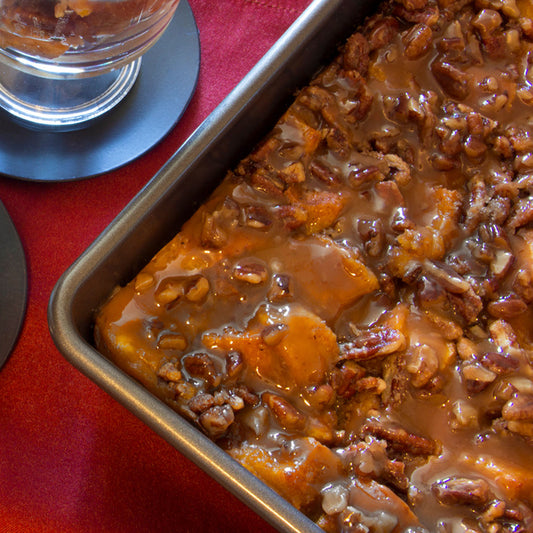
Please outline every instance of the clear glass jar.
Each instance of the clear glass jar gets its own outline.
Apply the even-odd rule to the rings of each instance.
[[[159,39],[172,18],[180,0],[0,0],[0,106],[27,125],[37,127],[61,129],[74,129],[98,117],[116,105],[130,90],[138,74],[142,55]]]

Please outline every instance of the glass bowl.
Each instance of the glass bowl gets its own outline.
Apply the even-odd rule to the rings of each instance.
[[[139,72],[142,56],[162,35],[175,13],[179,0],[1,0],[0,5],[0,106],[28,127],[63,130],[80,128],[104,114],[119,103],[132,87]]]

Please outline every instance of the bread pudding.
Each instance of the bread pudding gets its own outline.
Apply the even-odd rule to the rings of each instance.
[[[0,5],[0,48],[12,48],[25,54],[50,59],[60,57],[69,50],[90,49],[103,43],[114,43],[117,37],[124,38],[128,36],[123,34],[163,7],[169,0],[1,0]]]
[[[533,531],[533,212],[533,3],[523,0],[386,0],[343,45],[335,59],[302,88],[263,141],[236,166],[177,234],[128,285],[118,288],[95,317],[95,343],[99,350],[217,443],[234,458],[328,532],[524,533]]]

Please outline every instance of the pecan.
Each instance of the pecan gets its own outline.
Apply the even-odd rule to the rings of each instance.
[[[226,371],[226,375],[230,378],[234,378],[241,374],[244,369],[244,361],[241,354],[236,351],[231,351],[226,354],[226,366],[225,364]]]
[[[516,274],[513,284],[513,289],[525,302],[530,303],[533,301],[533,277],[532,273],[525,269],[520,269]]]
[[[462,374],[468,393],[478,393],[482,391],[495,380],[496,374],[487,368],[477,363],[467,363],[462,366]]]
[[[509,354],[494,352],[485,352],[481,357],[480,361],[483,366],[497,374],[506,374],[518,370],[520,363],[518,359]]]
[[[457,400],[453,403],[452,412],[454,418],[451,425],[454,428],[477,427],[479,418],[478,411],[475,407],[466,401],[462,400]]]
[[[450,267],[444,263],[436,264],[438,263],[428,260],[424,260],[424,269],[427,274],[440,283],[445,290],[454,294],[462,294],[467,292],[470,288],[470,284],[462,278]]]
[[[160,368],[157,373],[158,377],[168,382],[177,382],[181,380],[182,375],[174,362],[168,362],[163,364]]]
[[[399,188],[397,182],[388,180],[387,181],[379,182],[375,184],[375,190],[379,197],[384,200],[387,206],[391,208],[401,207],[405,207],[405,200]]]
[[[199,393],[188,401],[188,407],[195,413],[199,414],[214,406],[215,402],[213,395],[206,393]]]
[[[463,142],[463,150],[465,155],[471,159],[478,159],[485,155],[488,149],[488,146],[483,140],[480,136],[474,135],[468,135]]]
[[[284,338],[288,331],[288,327],[284,324],[278,323],[280,324],[272,324],[265,327],[261,332],[261,337],[264,342],[269,346],[273,346],[279,343]]]
[[[514,206],[514,211],[507,224],[513,230],[524,226],[532,221],[533,221],[533,198],[528,197],[526,198],[522,198],[517,201]]]
[[[405,346],[405,337],[400,331],[386,326],[382,326],[367,330],[362,332],[352,341],[340,345],[340,350],[339,361],[347,360],[364,361],[376,358],[384,357],[390,354],[403,349]]]
[[[420,57],[430,48],[433,33],[430,27],[423,23],[417,23],[403,36],[402,40],[405,47],[405,56],[410,59],[415,59]]]
[[[376,394],[381,394],[386,388],[386,384],[384,380],[378,377],[372,376],[367,376],[357,380],[354,384],[354,388],[355,392],[370,392]]]
[[[253,173],[249,179],[253,188],[270,196],[275,197],[281,197],[285,189],[285,183],[270,171],[263,169],[257,169],[257,171]],[[225,242],[223,239],[222,244]],[[219,245],[214,247],[220,247]]]
[[[467,323],[470,324],[476,321],[479,314],[483,307],[483,303],[480,297],[476,294],[471,287],[468,291],[460,295],[448,293],[448,299],[451,304]]]
[[[267,209],[261,206],[248,206],[243,209],[242,213],[243,217],[243,223],[247,226],[256,229],[267,229],[272,225],[272,221],[268,212]]]
[[[488,502],[491,497],[491,493],[488,483],[482,479],[472,479],[459,477],[455,477],[439,481],[432,484],[431,488],[432,492],[440,503],[446,505],[466,505],[481,508]]]
[[[156,300],[159,304],[164,305],[171,304],[175,302],[183,295],[184,291],[184,287],[183,280],[178,278],[167,278],[161,281],[156,291],[154,296]]]
[[[189,400],[197,394],[197,388],[193,384],[186,381],[180,381],[175,384],[174,391],[176,397],[182,400]]]
[[[490,270],[493,275],[497,278],[503,278],[509,271],[511,267],[514,262],[514,257],[512,253],[506,250],[495,250],[493,259],[490,262]]]
[[[441,59],[439,60],[435,60],[431,65],[431,70],[433,75],[441,87],[448,95],[459,100],[465,99],[469,92],[469,77],[466,73]]]
[[[323,183],[330,185],[338,185],[340,181],[339,177],[336,171],[328,166],[324,163],[315,159],[310,162],[309,169],[310,174]]]
[[[408,433],[405,429],[398,427],[386,427],[374,420],[368,420],[362,427],[363,434],[369,434],[386,441],[389,449],[395,453],[426,456],[437,453],[437,446],[435,442],[429,439],[412,433]]]
[[[196,353],[194,354],[190,354],[183,358],[182,363],[183,367],[191,377],[203,379],[209,386],[215,386],[220,382],[221,378],[217,372],[213,361],[209,355],[205,353]]]
[[[291,278],[287,275],[282,274],[278,274],[273,277],[272,285],[269,291],[268,296],[269,301],[273,301],[281,299],[286,298],[292,295],[292,285]]]
[[[259,403],[259,397],[254,393],[244,384],[239,384],[231,389],[231,394],[241,397],[246,404],[250,406],[257,406]]]
[[[399,25],[397,20],[391,16],[387,16],[377,20],[373,25],[368,36],[369,45],[371,50],[382,48],[392,41],[392,40],[398,33]]]
[[[315,408],[320,409],[331,406],[335,399],[335,392],[333,388],[330,384],[323,384],[318,386],[309,388],[307,391],[307,399],[310,405]]]
[[[407,491],[409,484],[409,477],[405,473],[405,465],[403,462],[396,460],[387,460],[380,478],[386,483],[387,483],[399,490],[403,492]]]
[[[443,154],[437,154],[439,153],[431,155],[431,164],[435,170],[444,171],[449,171],[457,168],[458,164],[457,160],[450,156]]]
[[[368,167],[364,167],[358,168],[351,170],[348,177],[350,184],[355,187],[359,187],[368,183],[381,181],[385,177],[377,166],[370,166]]]
[[[145,291],[149,288],[154,284],[154,278],[151,274],[144,272],[140,272],[136,277],[134,282],[135,292],[141,293]]]
[[[279,172],[279,175],[283,181],[287,184],[301,183],[305,181],[306,178],[304,166],[301,162],[296,162],[289,165]]]
[[[393,214],[391,218],[391,229],[396,232],[401,233],[409,229],[411,230],[415,228],[414,222],[408,217],[407,213],[406,208],[402,207],[397,207]]]
[[[369,220],[362,219],[358,221],[358,230],[364,242],[364,246],[367,253],[372,257],[377,257],[383,250],[385,243],[385,235],[382,221],[381,219]]]
[[[209,281],[205,277],[201,276],[192,281],[192,282],[189,286],[185,288],[185,298],[190,301],[197,303],[202,301],[207,295],[209,291],[210,287]]]
[[[305,424],[305,416],[285,399],[278,395],[266,392],[262,396],[262,400],[269,408],[279,423],[286,429],[302,429]]]
[[[238,280],[246,282],[255,285],[263,283],[268,279],[268,273],[266,267],[262,264],[254,262],[244,262],[235,266],[233,270],[233,277]]]
[[[361,33],[354,33],[348,40],[345,46],[343,57],[343,66],[345,70],[355,70],[364,75],[368,69],[369,59],[369,44],[367,39]]]
[[[364,369],[352,361],[346,361],[341,367],[333,370],[330,379],[331,385],[338,395],[343,398],[348,398],[352,396],[356,393],[356,387],[357,381],[363,377],[366,373]]]
[[[217,405],[222,405],[227,404],[235,411],[243,409],[245,405],[244,399],[240,395],[235,394],[233,390],[228,390],[223,389],[215,392],[214,395],[214,403]]]
[[[227,233],[221,228],[216,220],[214,215],[205,213],[200,237],[201,245],[210,248],[214,248],[216,249],[222,247],[227,241]]]
[[[394,0],[403,6],[406,10],[411,11],[419,10],[425,8],[428,2],[428,0]]]
[[[385,154],[385,160],[389,167],[389,172],[391,176],[396,182],[400,186],[406,186],[411,180],[411,171],[409,166],[402,158],[397,155],[393,154]]]
[[[223,405],[221,406],[215,405],[202,413],[198,418],[198,422],[211,438],[216,439],[222,437],[234,420],[234,415],[233,411],[229,405]]]
[[[423,344],[414,347],[411,352],[407,354],[406,364],[406,368],[409,373],[412,374],[411,382],[416,387],[422,387],[426,385],[433,376],[437,373],[439,366],[439,360],[436,351],[428,345]]]
[[[529,394],[524,394],[518,393],[515,397],[511,398],[504,406],[502,410],[502,415],[505,420],[512,421],[520,421],[533,423],[533,395]]]
[[[187,340],[183,335],[175,333],[166,333],[159,336],[157,344],[157,347],[162,350],[177,350],[181,351],[186,349],[187,345]]]
[[[490,302],[487,306],[488,313],[497,318],[510,319],[520,315],[527,311],[528,307],[526,303],[518,296],[511,295],[502,297],[497,300]]]

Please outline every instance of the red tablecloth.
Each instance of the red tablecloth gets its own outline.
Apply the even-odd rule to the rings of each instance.
[[[127,166],[98,177],[77,182],[47,183],[26,182],[0,176],[0,198],[11,216],[21,238],[28,265],[28,305],[22,332],[8,362],[0,372],[0,532],[175,532],[272,531],[271,527],[69,364],[56,349],[49,335],[46,312],[51,291],[59,277],[157,171],[308,5],[310,0],[189,0],[199,29],[202,52],[200,75],[196,92],[183,118],[166,138],[148,153]]]

